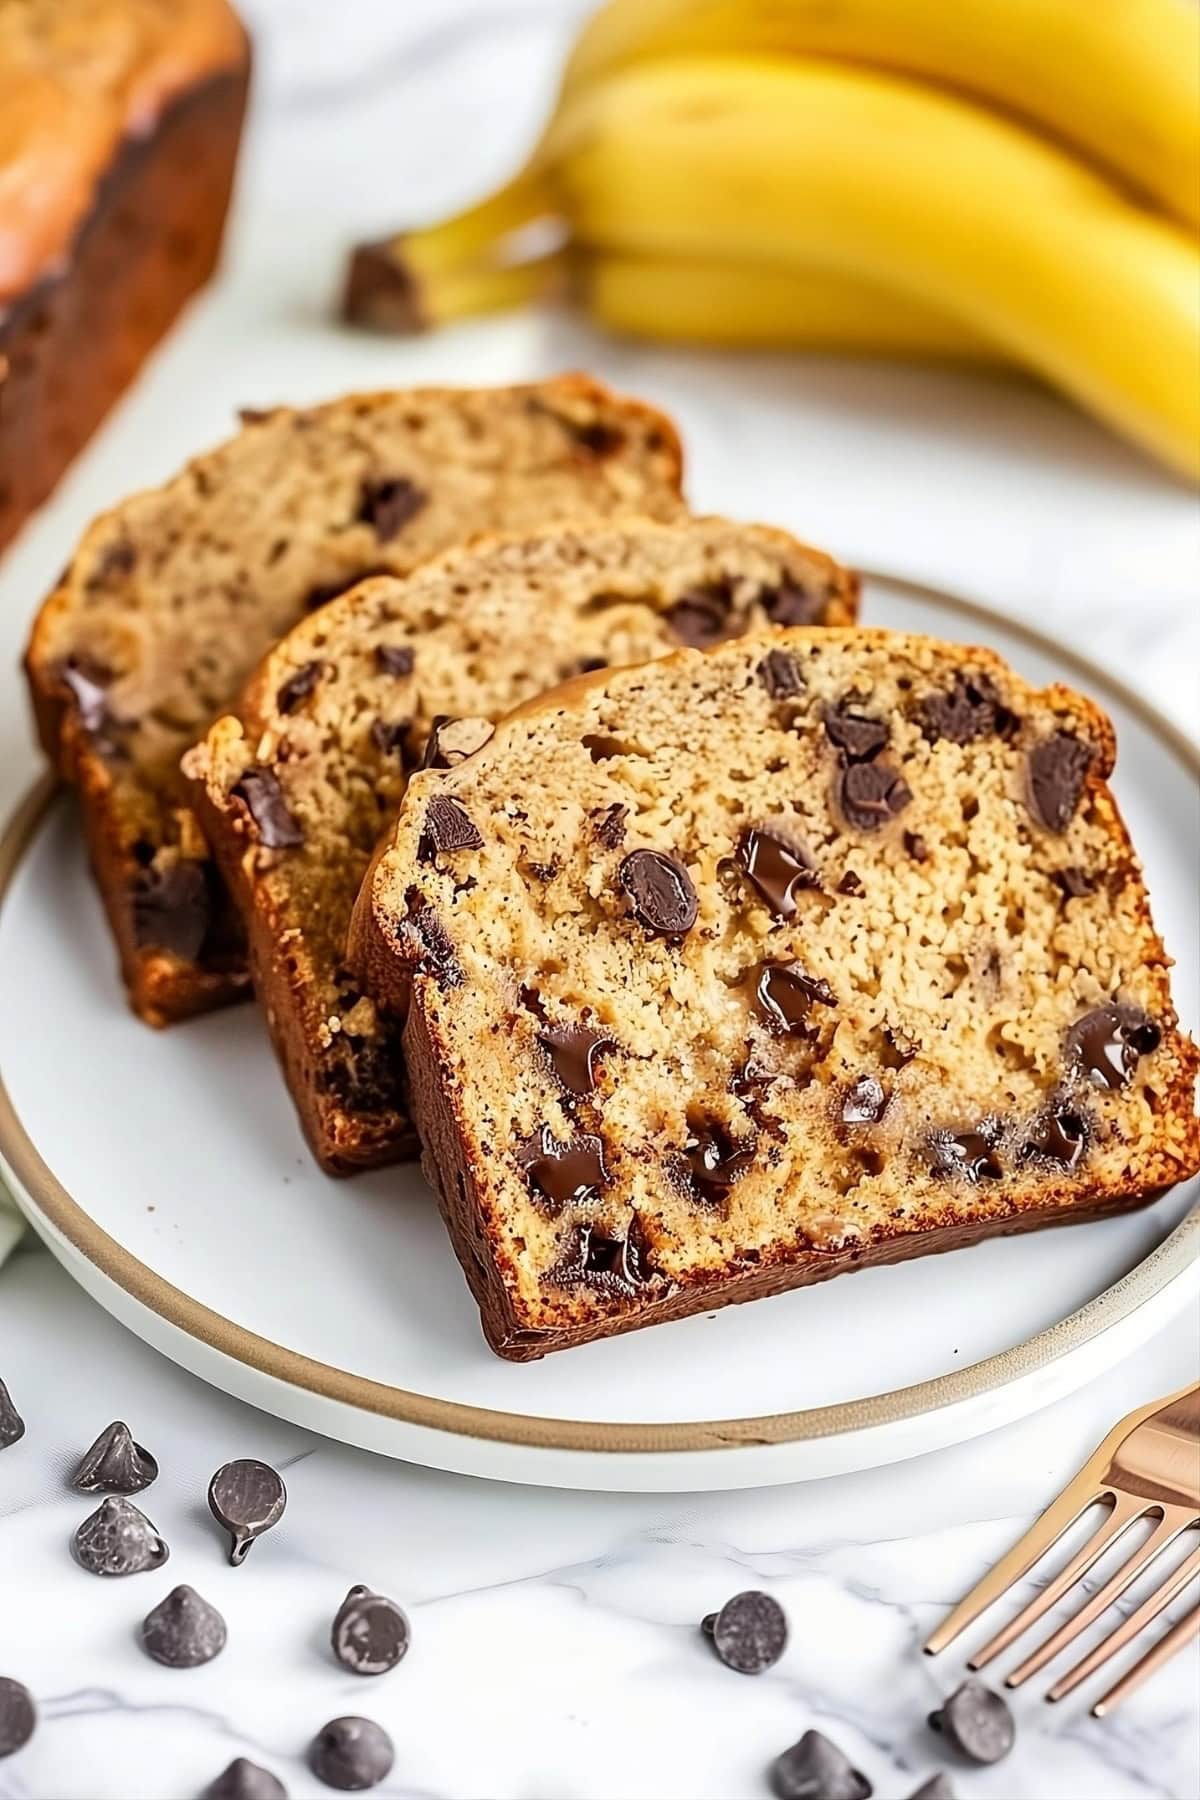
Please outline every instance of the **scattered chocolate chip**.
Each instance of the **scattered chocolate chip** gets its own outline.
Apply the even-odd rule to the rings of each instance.
[[[672,629],[681,642],[691,647],[706,648],[731,635],[731,614],[733,602],[733,593],[729,582],[715,581],[689,589],[667,610],[666,616]]]
[[[276,696],[276,707],[281,714],[289,714],[306,698],[311,694],[320,681],[323,665],[320,660],[313,660],[299,668],[279,686]]]
[[[621,847],[625,837],[628,807],[618,803],[614,803],[592,815],[595,820],[595,837],[605,848],[614,849]]]
[[[792,919],[797,911],[795,894],[798,889],[820,885],[816,866],[806,854],[766,829],[755,827],[742,834],[737,853],[741,865],[766,905],[780,918]]]
[[[285,1509],[287,1497],[285,1484],[277,1472],[268,1465],[255,1459],[237,1459],[222,1466],[213,1476],[208,1489],[208,1503],[213,1516],[232,1538],[228,1561],[235,1567],[243,1562],[253,1542],[277,1524]]]
[[[1067,1059],[1076,1065],[1094,1085],[1114,1089],[1124,1086],[1135,1072],[1140,1056],[1152,1053],[1161,1043],[1161,1031],[1139,1008],[1111,1002],[1087,1014],[1070,1027],[1066,1035],[1065,1048]]]
[[[805,686],[798,661],[790,652],[773,648],[757,666],[756,674],[771,699],[792,699],[801,695]]]
[[[419,765],[420,769],[449,769],[459,765],[489,741],[495,729],[490,721],[479,718],[459,718],[448,715],[438,715],[433,720]]]
[[[134,941],[138,947],[165,950],[187,961],[198,960],[213,921],[212,866],[200,859],[180,857],[164,866],[153,864],[139,869],[132,883],[130,901]]]
[[[377,1723],[360,1717],[343,1717],[331,1721],[318,1733],[309,1750],[309,1765],[313,1773],[327,1786],[344,1791],[361,1791],[374,1787],[385,1778],[393,1766],[394,1750],[390,1737]]]
[[[304,842],[303,829],[287,805],[279,780],[273,770],[260,765],[251,765],[230,790],[246,806],[257,828],[260,841],[265,848],[276,849],[299,848]]]
[[[862,831],[874,831],[903,811],[912,800],[912,793],[900,775],[884,761],[849,762],[839,770],[836,786],[837,800],[844,817],[852,828]]]
[[[412,673],[415,663],[415,653],[412,646],[405,644],[380,644],[375,647],[374,656],[375,664],[378,671],[395,677],[403,677]]]
[[[350,1671],[365,1676],[374,1676],[388,1671],[401,1661],[409,1647],[411,1633],[408,1619],[398,1604],[360,1584],[351,1587],[333,1621],[331,1636],[332,1647],[337,1660]]]
[[[428,503],[428,495],[408,478],[401,476],[376,481],[365,480],[362,485],[357,520],[372,525],[379,542],[391,541]]]
[[[972,1184],[1002,1178],[1004,1171],[995,1154],[996,1131],[986,1122],[979,1129],[958,1132],[939,1130],[930,1134],[929,1143],[933,1172],[938,1176],[964,1178]]]
[[[227,1635],[226,1624],[218,1611],[186,1584],[180,1584],[146,1615],[141,1628],[142,1645],[152,1659],[170,1668],[187,1668],[199,1666],[212,1660],[225,1646]]]
[[[875,757],[889,742],[890,730],[887,721],[868,716],[856,708],[850,699],[844,698],[825,712],[824,727],[827,738],[852,762],[865,762]]]
[[[204,1791],[201,1800],[288,1800],[287,1791],[281,1782],[270,1772],[244,1758],[239,1757],[231,1762],[223,1772]]]
[[[482,836],[464,809],[456,802],[443,795],[436,795],[428,802],[424,827],[419,840],[418,855],[421,860],[427,861],[437,854],[482,848]]]
[[[0,1450],[12,1446],[24,1436],[26,1427],[12,1400],[6,1384],[0,1378]]]
[[[923,731],[928,742],[935,743],[941,738],[961,746],[989,735],[1010,736],[1020,722],[1003,703],[992,679],[985,675],[967,675],[959,673],[949,689],[926,696],[919,707]]]
[[[399,753],[403,765],[405,761],[405,753],[408,733],[413,722],[409,719],[389,721],[377,716],[372,722],[369,735],[372,743],[385,755],[390,756]]]
[[[853,869],[846,871],[838,885],[838,893],[857,898],[865,892],[863,881]]]
[[[71,657],[60,668],[61,679],[71,692],[80,724],[89,733],[102,733],[113,721],[108,708],[107,690],[114,678],[112,671],[99,663]]]
[[[1065,831],[1075,813],[1087,774],[1094,759],[1092,747],[1070,733],[1059,731],[1035,745],[1028,754],[1028,802],[1030,811],[1036,821],[1052,832],[1061,833]]]
[[[1010,1709],[1002,1697],[974,1678],[968,1678],[945,1701],[942,1708],[929,1716],[929,1723],[932,1729],[941,1733],[951,1745],[972,1761],[982,1764],[994,1764],[1010,1752],[1015,1740],[1015,1725]]]
[[[829,1006],[837,1005],[836,995],[826,981],[810,977],[795,965],[767,963],[760,968],[754,992],[754,1004],[761,1017],[773,1028],[791,1033],[804,1031],[809,1011],[813,1003]]]
[[[1022,1158],[1049,1162],[1071,1170],[1081,1161],[1087,1147],[1088,1137],[1087,1123],[1081,1114],[1069,1109],[1053,1109],[1034,1120],[1021,1150]]]
[[[824,615],[829,592],[823,587],[815,591],[790,577],[783,577],[777,585],[762,588],[755,598],[773,624],[781,627],[806,626],[820,623]]]
[[[635,1218],[625,1238],[612,1235],[591,1224],[576,1226],[561,1261],[550,1271],[548,1278],[561,1284],[582,1283],[607,1292],[630,1296],[648,1276],[646,1253]]]
[[[747,1172],[754,1162],[754,1146],[736,1144],[719,1120],[701,1125],[692,1125],[683,1150],[690,1181],[699,1199],[706,1204],[718,1204],[724,1201],[733,1185]]]
[[[624,444],[624,433],[615,426],[598,420],[579,422],[563,418],[564,427],[575,442],[596,457],[605,458],[616,454]]]
[[[664,853],[643,849],[629,853],[620,865],[618,879],[629,900],[634,915],[642,926],[653,935],[676,937],[686,934],[695,923],[698,911],[698,896],[686,868],[674,858]]]
[[[778,1602],[766,1593],[750,1590],[732,1596],[712,1619],[709,1635],[719,1659],[728,1667],[743,1674],[756,1675],[764,1673],[780,1659],[787,1645],[788,1633],[786,1617]]]
[[[25,1686],[12,1677],[0,1677],[0,1758],[7,1757],[23,1747],[32,1737],[36,1724],[36,1710],[32,1696]]]
[[[416,963],[420,972],[432,974],[444,987],[457,986],[463,978],[452,938],[434,909],[420,902],[413,889],[406,896],[408,911],[400,925],[398,935],[402,938],[416,941],[417,952]]]
[[[882,1085],[875,1076],[865,1075],[858,1078],[848,1089],[842,1102],[841,1117],[845,1124],[876,1124],[882,1117],[889,1103]]]
[[[1087,871],[1077,866],[1069,866],[1052,871],[1052,878],[1060,888],[1065,897],[1069,899],[1088,896],[1096,890],[1096,883]]]
[[[922,864],[928,861],[930,855],[926,841],[921,835],[910,831],[906,831],[903,835],[904,846],[907,853],[915,863]]]
[[[910,1797],[910,1800],[956,1800],[950,1781],[944,1773],[939,1772],[928,1778]]]
[[[800,1740],[777,1759],[772,1770],[773,1788],[780,1800],[868,1800],[873,1792],[872,1785],[833,1742],[818,1731],[808,1730]]]
[[[142,1491],[156,1480],[159,1472],[157,1463],[153,1456],[133,1440],[128,1425],[115,1420],[102,1431],[81,1459],[71,1478],[70,1485],[78,1491],[130,1494]]]
[[[594,1197],[610,1178],[603,1159],[603,1142],[597,1135],[583,1134],[562,1142],[556,1140],[548,1126],[544,1125],[519,1152],[519,1160],[531,1184],[549,1204],[548,1209],[555,1216],[569,1204],[579,1204]]]
[[[169,1551],[150,1520],[127,1499],[107,1498],[77,1529],[72,1540],[72,1550],[76,1561],[86,1571],[100,1576],[118,1577],[161,1567],[168,1559]]]
[[[586,1026],[550,1026],[539,1034],[538,1040],[547,1053],[559,1080],[571,1093],[582,1096],[593,1093],[595,1085],[594,1059],[599,1049],[616,1047],[616,1040],[604,1033],[595,1031]]]

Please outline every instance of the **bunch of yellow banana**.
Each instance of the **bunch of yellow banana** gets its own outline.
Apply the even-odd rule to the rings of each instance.
[[[347,297],[350,315],[372,324],[428,323],[522,301],[569,283],[609,327],[638,335],[730,345],[787,346],[1009,362],[1052,382],[1179,471],[1200,478],[1200,7],[1187,0],[612,0],[588,24],[568,63],[555,112],[526,167],[508,186],[453,219],[358,252]]]

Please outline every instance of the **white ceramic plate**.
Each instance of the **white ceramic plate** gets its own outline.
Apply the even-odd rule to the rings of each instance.
[[[209,1381],[267,1410],[340,1439],[407,1459],[474,1474],[556,1485],[674,1490],[786,1481],[882,1464],[982,1432],[1036,1409],[1110,1366],[1200,1289],[1200,1216],[1193,1184],[1126,1218],[988,1243],[514,1366],[491,1357],[428,1192],[412,1167],[333,1183],[307,1157],[255,1008],[235,1009],[156,1035],[127,1013],[68,799],[31,800],[0,848],[0,1028],[0,1164],[37,1230],[85,1289],[146,1340]],[[1121,747],[1116,789],[1148,871],[1158,925],[1176,957],[1177,1002],[1189,1027],[1200,1017],[1194,861],[1200,803],[1195,758],[1159,719],[1077,659],[983,611],[901,582],[870,580],[863,613],[870,622],[990,643],[1037,683],[1060,677],[1090,688],[1114,715]]]

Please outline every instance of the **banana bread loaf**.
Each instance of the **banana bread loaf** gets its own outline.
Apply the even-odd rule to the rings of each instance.
[[[216,260],[233,176],[248,83],[249,51],[246,37],[226,0],[14,0],[0,8],[0,548],[53,486],[191,294],[205,282]]]
[[[351,397],[308,410],[281,409],[248,417],[241,432],[158,490],[134,496],[92,525],[36,622],[26,662],[42,741],[62,775],[78,784],[91,853],[133,1004],[144,1020],[157,1026],[236,998],[250,986],[239,922],[222,889],[180,781],[179,757],[232,702],[263,653],[304,616],[373,571],[405,573],[426,557],[483,529],[525,529],[551,519],[639,510],[658,517],[680,513],[681,448],[666,417],[577,375],[533,386],[491,390],[429,390]]]
[[[791,631],[580,680],[521,709],[460,769],[416,775],[358,907],[414,987],[403,1043],[426,1165],[494,1350],[516,1359],[822,1279],[846,1270],[1127,1208],[1197,1170],[1196,1047],[1180,1033],[1139,867],[1108,786],[1115,748],[1110,724],[1091,703],[1062,687],[1033,691],[991,653],[881,632]]]
[[[846,571],[779,531],[712,520],[629,521],[490,540],[445,554],[405,579],[370,579],[295,627],[257,669],[234,716],[222,717],[183,762],[200,822],[246,925],[256,987],[310,1143],[323,1167],[334,1173],[388,1161],[415,1147],[405,1102],[398,1027],[379,1013],[346,964],[350,914],[371,854],[416,766],[456,764],[490,736],[490,719],[580,670],[643,661],[689,642],[733,635],[781,613],[843,624],[853,619],[857,583]],[[546,866],[532,851],[524,870],[529,880],[549,879]]]

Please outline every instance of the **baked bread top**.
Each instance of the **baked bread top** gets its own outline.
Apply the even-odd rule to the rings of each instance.
[[[93,857],[135,1007],[148,1022],[161,1024],[246,992],[244,950],[181,786],[179,756],[234,699],[265,651],[303,617],[371,572],[406,573],[425,558],[484,529],[525,529],[568,516],[601,517],[632,511],[669,518],[680,513],[681,450],[665,416],[579,375],[538,384],[486,390],[433,389],[348,397],[320,407],[248,415],[241,433],[158,489],[131,497],[91,526],[36,621],[26,662],[43,743],[63,775],[79,784]]]
[[[493,1347],[515,1358],[810,1280],[846,1268],[1126,1205],[1197,1170],[1196,1048],[1180,1033],[1138,863],[1106,781],[1114,760],[1113,731],[1095,705],[1062,687],[1032,690],[992,653],[877,631],[792,631],[584,679],[524,706],[461,768],[412,778],[394,837],[361,895],[356,923],[414,984],[404,1047],[427,1160]]]
[[[319,1161],[334,1173],[385,1161],[412,1149],[398,1034],[347,968],[346,943],[353,904],[373,850],[416,767],[456,762],[490,736],[490,720],[583,669],[643,661],[689,642],[714,640],[766,625],[777,614],[845,624],[854,618],[857,583],[849,572],[779,530],[712,519],[626,520],[481,541],[429,562],[405,580],[381,577],[364,583],[297,625],[261,663],[233,715],[220,718],[184,762],[200,821],[246,924],[255,978],[301,1118]],[[531,855],[526,875],[538,880],[539,862]]]

